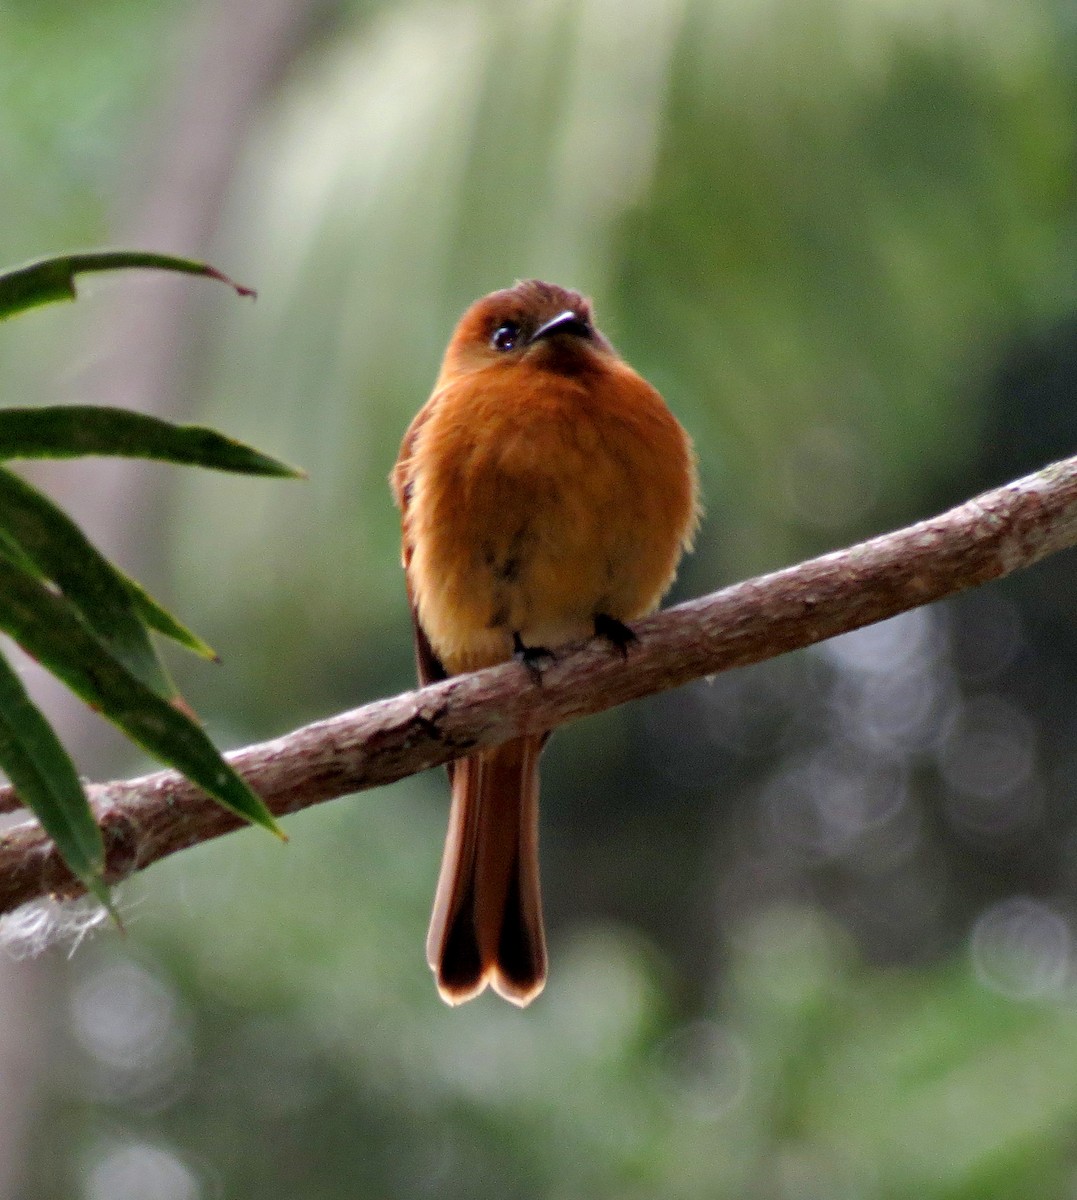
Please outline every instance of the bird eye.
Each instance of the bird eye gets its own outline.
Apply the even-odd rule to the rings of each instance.
[[[517,344],[520,333],[520,327],[516,322],[507,321],[500,324],[494,332],[491,338],[491,345],[497,350],[503,352],[511,351]]]

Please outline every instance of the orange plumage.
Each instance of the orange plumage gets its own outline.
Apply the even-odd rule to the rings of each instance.
[[[698,517],[696,470],[690,441],[657,392],[621,359],[594,325],[589,303],[580,294],[538,281],[526,281],[480,299],[464,314],[449,344],[433,393],[406,432],[391,481],[402,514],[403,558],[413,618],[420,680],[426,682],[520,656],[534,671],[549,648],[593,634],[605,635],[622,651],[633,636],[623,623],[653,611],[672,582],[680,556],[690,545]],[[450,823],[426,950],[443,999],[455,1005],[490,986],[506,999],[524,1006],[542,990],[547,972],[538,869],[538,759],[546,737],[525,736],[453,764]]]

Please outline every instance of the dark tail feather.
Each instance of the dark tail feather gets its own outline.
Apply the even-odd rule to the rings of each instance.
[[[456,763],[452,778],[452,805],[446,843],[427,943],[427,957],[443,999],[455,1005],[473,998],[490,985],[504,998],[523,1007],[542,991],[547,973],[538,864],[538,762],[545,736],[518,739]]]

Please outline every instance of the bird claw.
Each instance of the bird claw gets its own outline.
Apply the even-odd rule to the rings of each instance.
[[[638,641],[638,637],[632,629],[617,619],[603,613],[596,613],[593,619],[595,636],[608,642],[623,658],[627,658],[628,647]]]
[[[519,632],[513,631],[513,658],[527,669],[535,683],[541,684],[543,669],[556,661],[555,656],[548,648],[541,646],[526,646],[522,641]]]

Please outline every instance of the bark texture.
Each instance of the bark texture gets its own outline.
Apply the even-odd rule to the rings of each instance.
[[[563,648],[537,684],[525,667],[514,662],[457,677],[322,720],[227,756],[278,816],[327,800],[387,783],[510,738],[546,731],[573,719],[729,669],[757,662],[864,626],[1012,573],[1077,543],[1077,458],[1071,458],[977,497],[935,518],[668,609],[634,626],[639,638],[625,658],[603,641],[594,640]],[[105,834],[109,879],[118,881],[171,853],[236,829],[243,824],[172,770],[91,787],[91,796]],[[27,820],[0,836],[0,913],[43,895],[75,896],[81,891],[36,822]],[[19,808],[18,799],[11,789],[0,789],[0,812]]]

